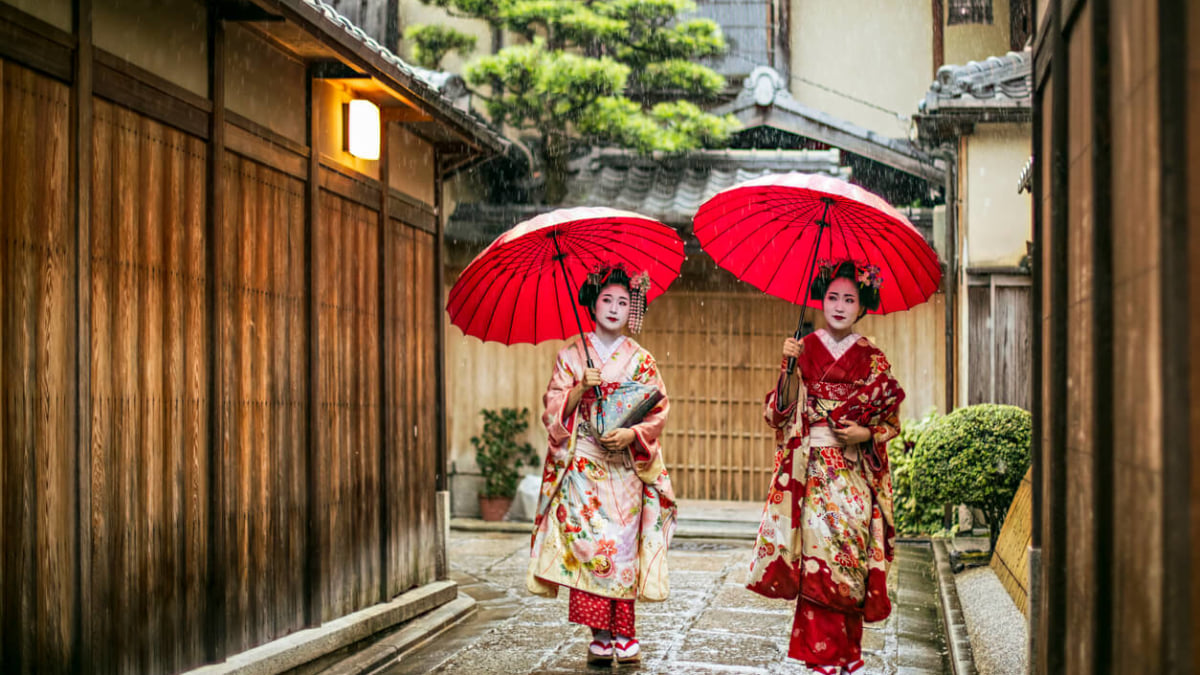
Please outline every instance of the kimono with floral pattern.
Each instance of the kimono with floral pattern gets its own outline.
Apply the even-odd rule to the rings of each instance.
[[[803,378],[797,401],[781,412],[776,401],[778,386],[767,395],[764,414],[768,424],[776,430],[775,467],[751,565],[748,589],[770,598],[798,599],[788,655],[812,664],[845,665],[860,658],[862,621],[881,621],[891,613],[886,586],[887,567],[893,558],[894,534],[891,480],[885,443],[899,433],[898,409],[904,396],[883,353],[866,339],[852,333],[840,344],[822,330],[806,336],[797,367]],[[837,422],[853,421],[870,429],[873,439],[851,447],[820,447],[810,441],[814,426],[828,426],[829,418]]]
[[[652,354],[627,337],[603,363],[596,363],[604,383],[633,382],[658,388],[664,398],[638,423],[631,427],[637,437],[627,450],[633,458],[627,467],[620,455],[608,455],[585,430],[582,417],[590,392],[571,414],[565,413],[568,394],[580,379],[586,366],[581,339],[577,339],[560,351],[544,398],[545,408],[543,419],[549,437],[526,584],[534,594],[554,597],[560,585],[615,600],[665,600],[668,594],[667,551],[675,526],[676,508],[672,487],[666,471],[659,440],[670,406]],[[597,355],[592,334],[587,334],[592,355]]]

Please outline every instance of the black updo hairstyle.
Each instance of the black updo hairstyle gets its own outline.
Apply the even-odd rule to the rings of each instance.
[[[848,260],[832,265],[821,265],[810,286],[810,298],[814,300],[823,301],[830,285],[835,279],[842,278],[852,281],[858,290],[859,302],[861,308],[860,319],[868,311],[874,311],[879,307],[881,299],[879,289],[868,284],[861,283],[858,279],[858,267],[853,261]]]
[[[631,279],[625,270],[620,267],[602,267],[588,276],[579,291],[578,298],[579,304],[587,309],[592,320],[595,321],[595,305],[603,288],[612,285],[618,285],[624,287],[632,299]]]

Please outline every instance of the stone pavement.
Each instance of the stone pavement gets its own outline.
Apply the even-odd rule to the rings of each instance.
[[[675,539],[670,553],[671,597],[665,603],[637,603],[637,623],[644,656],[641,665],[619,667],[623,673],[734,674],[782,675],[807,673],[802,665],[785,657],[793,610],[790,603],[762,598],[743,589],[751,554],[750,541]],[[449,544],[453,579],[479,604],[477,613],[381,671],[390,675],[437,673],[443,675],[498,673],[562,674],[602,672],[609,669],[586,667],[584,654],[589,638],[586,628],[566,622],[566,591],[553,600],[532,596],[524,590],[529,534],[470,531],[453,531]],[[948,673],[931,552],[927,544],[900,544],[889,581],[894,607],[892,617],[878,624],[868,624],[863,636],[866,672],[872,675],[940,675]]]

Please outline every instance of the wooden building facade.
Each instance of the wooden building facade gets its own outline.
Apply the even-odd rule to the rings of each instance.
[[[1183,0],[1052,0],[1038,3],[1035,51],[1034,152],[1034,408],[1033,519],[1031,537],[1031,673],[1048,674],[1151,672],[1184,675],[1200,667],[1200,584],[1196,579],[1200,533],[1200,341],[1200,4]]]
[[[253,2],[44,0],[0,2],[0,595],[0,670],[7,672],[167,673],[185,671],[365,608],[447,576],[438,513],[444,482],[441,422],[441,290],[439,194],[447,170],[502,149],[502,141],[443,100],[400,62],[316,0]],[[381,157],[372,162],[344,152],[342,104],[361,97],[380,106]]]

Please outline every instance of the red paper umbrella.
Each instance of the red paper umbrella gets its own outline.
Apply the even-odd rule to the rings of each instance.
[[[942,273],[936,254],[923,237],[903,215],[877,195],[839,179],[822,175],[791,173],[761,177],[721,191],[701,206],[694,219],[694,232],[702,248],[721,266],[742,280],[767,293],[795,304],[821,308],[820,300],[809,300],[809,287],[817,258],[833,260],[850,259],[878,266],[883,274],[879,314],[907,310],[927,300],[938,289]]]
[[[883,279],[880,307],[875,312],[882,314],[908,309],[927,300],[939,286],[942,272],[936,254],[912,224],[879,196],[834,177],[791,173],[767,176],[736,185],[715,195],[700,207],[694,219],[694,232],[702,248],[720,265],[740,279],[772,295],[806,307],[821,308],[821,301],[809,299],[810,282],[817,270],[817,259],[850,259],[880,267]],[[801,314],[800,327],[804,324],[806,311]]]
[[[662,294],[678,275],[684,257],[683,242],[672,228],[639,214],[607,208],[580,207],[553,211],[522,222],[500,236],[467,266],[450,291],[447,306],[451,322],[468,335],[505,344],[532,343],[566,338],[593,326],[586,312],[580,315],[576,300],[579,286],[596,267],[621,264],[632,277],[646,271],[652,281],[646,297],[647,303]]]

